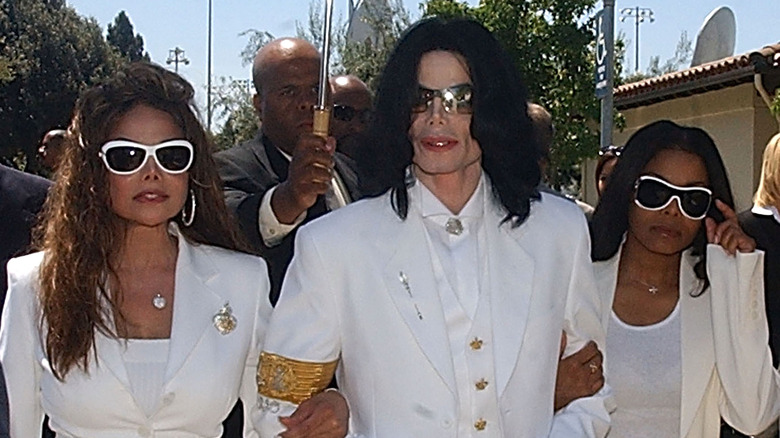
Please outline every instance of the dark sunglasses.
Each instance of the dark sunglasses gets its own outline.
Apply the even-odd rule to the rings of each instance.
[[[434,98],[439,97],[442,101],[442,106],[447,113],[470,114],[473,112],[472,101],[473,93],[471,84],[463,83],[439,90],[433,90],[420,86],[415,101],[412,106],[412,113],[421,113],[426,111],[432,105]]]
[[[623,146],[618,146],[611,145],[604,147],[600,148],[599,152],[599,156],[602,156],[606,154],[611,153],[618,157],[622,154],[623,150]]]
[[[190,142],[182,139],[172,140],[149,146],[127,140],[113,140],[106,143],[102,146],[99,154],[108,170],[118,175],[131,175],[142,168],[151,155],[158,166],[164,171],[170,174],[180,174],[187,171],[193,162],[194,154],[194,148]]]
[[[357,115],[359,122],[366,124],[370,122],[372,115],[371,110],[369,109],[358,110],[351,106],[338,104],[333,106],[333,117],[338,120],[346,122],[351,122]]]
[[[635,185],[635,205],[647,210],[656,211],[664,209],[675,199],[682,214],[692,220],[700,220],[706,216],[712,200],[712,193],[710,189],[703,187],[685,187],[677,186],[655,176],[645,175],[639,177]]]

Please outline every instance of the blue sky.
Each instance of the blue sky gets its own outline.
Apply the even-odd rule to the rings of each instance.
[[[94,17],[104,30],[120,10],[125,10],[138,33],[144,37],[145,46],[153,61],[164,64],[170,50],[178,46],[184,49],[190,65],[180,65],[179,72],[197,87],[200,101],[205,101],[207,46],[208,0],[67,0],[68,5],[74,8],[82,15]],[[250,67],[241,65],[240,53],[248,39],[238,34],[249,29],[265,30],[276,36],[295,35],[295,21],[306,23],[311,0],[213,0],[213,79],[221,76],[242,79],[250,78]],[[644,0],[630,3],[618,0],[616,9],[638,6],[654,10],[655,22],[642,24],[640,28],[640,67],[645,68],[651,55],[660,55],[662,61],[674,55],[675,46],[684,30],[693,41],[705,17],[715,8],[723,5],[722,0]],[[726,4],[734,11],[737,22],[736,54],[780,42],[780,0],[734,0],[732,4]],[[616,31],[623,31],[630,43],[627,54],[628,64],[633,67],[634,51],[634,21],[622,23],[616,19]],[[345,19],[349,0],[335,0],[334,21],[341,15]],[[419,17],[419,0],[402,0],[414,17]],[[315,0],[323,9],[325,0]],[[479,0],[469,0],[469,4],[477,4]]]

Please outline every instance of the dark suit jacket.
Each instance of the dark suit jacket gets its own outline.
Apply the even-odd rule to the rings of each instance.
[[[258,228],[259,207],[263,196],[271,188],[286,180],[289,163],[267,138],[258,136],[249,141],[238,145],[228,150],[215,154],[215,159],[223,182],[226,201],[229,208],[236,213],[243,233],[255,250],[264,257],[268,265],[271,284],[271,303],[275,304],[278,298],[282,280],[293,254],[293,246],[296,230],[290,233],[276,246],[268,247],[264,244]],[[357,187],[357,176],[351,159],[337,152],[334,159],[336,169],[354,200],[359,198]],[[320,200],[307,211],[305,223],[325,213],[324,201]]]
[[[7,284],[6,262],[12,257],[23,254],[29,250],[31,238],[31,229],[35,224],[37,216],[41,209],[51,183],[46,179],[19,171],[0,164],[0,223],[0,267],[0,309],[4,301]]]

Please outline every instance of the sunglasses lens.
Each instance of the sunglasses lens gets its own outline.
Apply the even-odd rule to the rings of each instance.
[[[112,170],[119,172],[130,172],[140,167],[144,162],[146,155],[146,151],[140,148],[128,146],[121,146],[117,147],[113,147],[105,152],[106,160],[107,163]]]
[[[651,210],[658,210],[665,207],[673,196],[676,196],[683,214],[691,219],[697,220],[705,217],[709,208],[711,201],[711,194],[708,189],[702,188],[684,188],[671,187],[658,180],[652,179],[640,179],[639,183],[637,186],[635,198],[637,203],[642,207]]]
[[[347,122],[351,121],[354,117],[356,112],[354,108],[350,106],[342,105],[335,105],[333,109],[333,117],[338,120],[342,121]]]
[[[452,87],[446,90],[443,94],[443,98],[445,101],[445,106],[449,103],[450,112],[454,107],[458,113],[465,114],[472,113],[472,90],[471,86],[467,84]]]
[[[425,112],[433,100],[435,96],[435,90],[431,90],[419,87],[415,102],[413,104],[411,110],[414,113],[420,113]]]
[[[161,166],[166,170],[172,172],[180,172],[186,170],[190,163],[192,154],[190,149],[184,146],[169,146],[158,149],[156,152],[156,156]]]
[[[711,200],[711,195],[703,190],[698,190],[694,191],[690,191],[685,193],[682,198],[682,207],[686,214],[692,218],[696,218],[699,219],[705,217],[709,208]]]
[[[657,181],[651,180],[641,180],[637,188],[636,195],[637,202],[642,206],[649,209],[658,209],[665,205],[673,194],[670,188]]]

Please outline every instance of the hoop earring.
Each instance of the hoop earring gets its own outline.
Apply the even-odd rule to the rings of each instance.
[[[186,203],[181,212],[182,224],[186,227],[191,226],[194,221],[195,217],[196,207],[196,198],[193,189],[189,189],[190,197],[191,210],[188,215],[186,211],[187,209]]]

